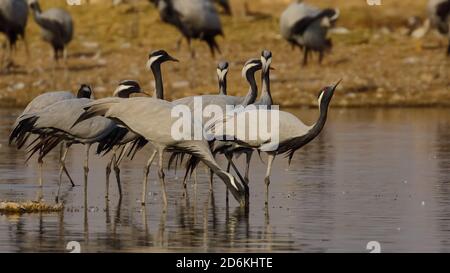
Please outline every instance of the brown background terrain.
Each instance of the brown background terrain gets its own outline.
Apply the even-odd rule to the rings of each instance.
[[[445,58],[446,39],[432,31],[419,40],[407,35],[406,20],[412,16],[426,17],[426,0],[382,0],[382,6],[368,6],[364,0],[307,1],[321,7],[339,7],[342,14],[336,27],[349,29],[347,33],[331,33],[334,44],[333,51],[325,57],[324,63],[319,67],[316,55],[308,67],[301,67],[301,54],[282,39],[279,33],[279,16],[290,1],[252,0],[248,2],[250,13],[244,14],[244,1],[236,0],[232,1],[234,17],[221,16],[225,37],[218,38],[223,53],[213,60],[205,43],[193,42],[197,57],[192,60],[185,41],[178,52],[175,45],[180,35],[173,27],[162,23],[155,8],[144,0],[114,6],[108,1],[96,0],[104,3],[76,6],[69,6],[62,0],[40,0],[43,10],[55,6],[63,7],[72,13],[75,23],[75,38],[69,46],[69,57],[66,64],[61,63],[55,68],[49,45],[41,40],[38,27],[31,16],[27,28],[30,56],[26,55],[23,43],[19,41],[15,59],[17,65],[13,72],[0,72],[0,107],[23,106],[38,94],[53,90],[76,90],[81,83],[90,83],[93,87],[97,98],[110,95],[119,81],[125,79],[137,79],[148,93],[153,90],[153,76],[145,69],[148,53],[152,50],[163,48],[182,62],[165,64],[163,70],[166,89],[166,96],[169,100],[189,95],[217,93],[215,67],[218,60],[224,59],[230,61],[229,94],[245,94],[247,86],[240,73],[243,63],[249,58],[259,56],[261,50],[266,48],[273,51],[273,65],[276,69],[272,74],[272,91],[275,102],[284,106],[316,106],[317,92],[324,86],[343,79],[332,106],[450,106],[450,58]],[[3,34],[0,41],[5,41]],[[0,55],[5,53],[1,48]]]

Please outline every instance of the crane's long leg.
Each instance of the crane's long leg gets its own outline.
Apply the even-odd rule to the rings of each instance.
[[[118,157],[114,159],[114,169],[117,183],[118,187],[119,197],[121,200],[122,196],[122,191],[120,175],[120,169],[119,167],[120,163],[123,158],[122,154],[124,153],[125,147],[124,145],[121,149],[121,150]]]
[[[148,176],[150,167],[156,155],[157,151],[155,150],[151,155],[144,169],[144,173],[143,186],[141,202],[142,205],[145,205],[146,201],[147,188]]]
[[[308,59],[309,49],[306,47],[305,46],[304,53],[303,62],[303,66],[306,66],[308,63]]]
[[[197,169],[196,167],[193,171],[193,177],[194,175],[193,181],[194,179],[194,185],[197,186],[197,181],[198,183],[197,178]]]
[[[116,155],[116,151],[114,149],[113,154],[106,167],[106,181],[105,198],[108,199],[109,197],[109,182],[111,171],[111,167],[113,163],[115,160]]]
[[[61,149],[60,167],[59,178],[58,188],[56,198],[55,200],[57,204],[59,202],[60,190],[62,182],[62,175],[65,168],[65,162],[68,151],[68,147],[65,146],[63,142]],[[73,182],[68,173],[66,173],[72,183],[73,185]]]
[[[60,182],[61,184],[62,176],[62,172],[64,172],[68,178],[73,188],[75,186],[74,182],[69,173],[66,167],[65,162],[68,151],[69,151],[70,145],[68,145],[63,142],[61,145],[61,151],[60,156],[61,154],[60,161]]]
[[[273,154],[268,154],[268,161],[266,174],[265,179],[266,188],[265,197],[265,203],[267,206],[268,202],[269,192],[270,178],[272,166],[273,162],[275,158],[275,155]]]
[[[164,207],[167,207],[168,202],[164,178],[165,178],[164,170],[163,169],[163,157],[164,151],[163,149],[159,149],[158,152],[159,158],[158,165],[159,167],[158,174],[161,185],[161,188],[163,197]]]
[[[254,151],[248,151],[250,152],[246,152],[246,164],[244,180],[247,185],[249,184],[249,172],[251,160],[253,152]]]
[[[122,198],[122,191],[120,173],[120,165],[122,161],[125,156],[126,152],[128,149],[130,143],[127,144],[120,147],[122,148],[117,156],[117,152],[114,153],[116,154],[113,163],[114,170],[118,187],[119,197],[120,201]]]
[[[213,190],[213,187],[214,173],[211,169],[209,172],[210,172],[209,183],[209,188],[211,192]]]
[[[226,188],[226,201],[227,205],[229,201],[229,190],[230,189]],[[231,162],[232,161],[228,160],[227,167],[226,172],[228,172],[229,174],[231,166]],[[228,157],[226,158],[228,159]]]
[[[38,160],[39,174],[39,178],[38,182],[40,187],[43,187],[43,161],[40,157]]]
[[[322,64],[324,55],[324,52],[322,51],[319,52],[319,56],[318,63],[321,64]]]
[[[89,155],[91,144],[86,144],[86,151],[84,165],[84,188],[85,198],[87,198],[87,185],[89,169]]]
[[[39,181],[38,179],[39,187],[37,199],[38,202],[42,200],[43,196],[43,165],[43,161],[40,157],[38,160],[39,172]]]

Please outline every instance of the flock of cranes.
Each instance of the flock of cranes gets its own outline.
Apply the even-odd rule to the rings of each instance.
[[[262,51],[260,58],[253,58],[246,62],[242,70],[242,75],[250,85],[248,94],[243,97],[227,95],[226,87],[227,83],[228,63],[222,61],[217,67],[217,74],[219,85],[217,94],[187,97],[170,102],[164,99],[161,65],[167,62],[179,62],[163,50],[153,51],[148,57],[147,67],[153,74],[156,84],[154,93],[152,97],[144,92],[136,81],[129,80],[121,81],[111,97],[95,100],[91,100],[92,90],[90,86],[82,84],[76,96],[69,92],[49,92],[36,97],[16,120],[10,135],[10,143],[14,143],[20,149],[26,147],[29,159],[36,153],[41,171],[39,181],[42,187],[42,166],[44,158],[48,153],[57,147],[61,147],[60,168],[60,178],[56,200],[58,201],[63,173],[73,185],[73,181],[65,165],[65,161],[68,150],[73,144],[83,144],[86,148],[84,168],[86,189],[89,169],[89,152],[92,145],[98,144],[97,153],[112,156],[107,167],[106,197],[108,196],[110,168],[114,166],[120,197],[122,194],[120,176],[120,162],[127,156],[131,157],[148,143],[153,149],[144,168],[141,203],[146,204],[148,173],[153,162],[157,157],[158,171],[164,205],[168,204],[166,192],[164,157],[166,153],[171,154],[169,164],[179,157],[189,156],[186,163],[186,171],[184,186],[188,177],[197,167],[200,162],[204,163],[214,175],[218,176],[225,184],[228,190],[239,203],[244,206],[248,204],[249,188],[248,170],[252,152],[256,151],[268,154],[267,172],[265,180],[267,195],[272,165],[275,156],[284,154],[291,158],[294,152],[313,140],[321,132],[327,118],[328,107],[337,85],[326,87],[318,94],[319,117],[314,125],[308,127],[290,113],[269,108],[273,103],[270,93],[270,74],[273,53],[267,50]],[[206,138],[196,139],[191,130],[182,133],[186,135],[181,139],[173,137],[172,126],[177,119],[171,114],[175,106],[183,105],[194,111],[194,100],[201,97],[203,107],[214,105],[224,109],[228,106],[242,106],[255,105],[255,108],[245,108],[214,123],[217,128],[232,124],[243,115],[250,114],[254,111],[276,111],[280,115],[279,126],[279,143],[275,143],[274,139],[262,135],[255,139],[251,139],[236,132],[232,139],[226,138],[222,135],[215,135],[213,139]],[[233,156],[241,153],[247,153],[246,175],[244,179],[233,162]],[[226,171],[216,162],[215,157],[219,152],[227,156],[229,165]],[[210,123],[194,115],[191,119],[192,124],[199,124],[204,132],[208,131]],[[258,90],[254,74],[261,70],[261,93],[258,100]],[[238,181],[230,172],[230,164],[238,177]],[[134,93],[141,93],[140,96],[130,97]],[[261,109],[256,106],[266,106]]]
[[[86,149],[84,167],[86,189],[89,170],[89,157],[91,146],[97,145],[97,154],[110,156],[106,169],[106,196],[109,196],[109,177],[114,169],[120,197],[122,193],[120,174],[120,164],[127,157],[131,158],[148,143],[153,149],[145,165],[142,186],[142,204],[146,204],[148,174],[154,160],[158,161],[158,172],[164,204],[168,204],[165,181],[164,154],[170,154],[169,165],[186,159],[185,188],[187,179],[196,170],[200,161],[210,169],[210,187],[213,188],[214,174],[225,183],[228,192],[242,205],[248,204],[250,162],[254,151],[267,154],[267,166],[265,181],[267,198],[273,161],[277,155],[286,155],[290,160],[295,152],[318,136],[325,124],[329,105],[338,84],[321,89],[318,97],[319,115],[315,124],[307,126],[292,114],[272,108],[274,104],[271,94],[270,79],[272,52],[264,50],[259,58],[251,58],[244,64],[242,75],[249,85],[248,93],[244,96],[233,96],[227,93],[227,77],[229,66],[228,62],[220,62],[217,67],[218,93],[207,95],[186,97],[170,102],[164,99],[164,88],[161,65],[167,62],[179,62],[162,49],[148,55],[147,68],[155,78],[155,91],[151,97],[142,90],[138,82],[131,80],[121,81],[111,97],[97,100],[92,99],[93,90],[86,84],[81,85],[76,96],[67,91],[45,93],[35,98],[17,119],[10,136],[10,144],[14,143],[18,149],[27,148],[28,160],[35,154],[40,168],[39,185],[43,185],[42,168],[45,155],[60,146],[60,171],[58,191],[56,199],[58,202],[64,173],[71,183],[75,184],[65,165],[66,156],[73,144],[83,144]],[[0,0],[0,31],[6,35],[8,42],[7,67],[12,65],[12,54],[18,39],[23,38],[28,52],[25,32],[30,8],[35,21],[41,29],[43,40],[51,44],[55,61],[67,56],[67,46],[74,37],[74,26],[72,16],[61,8],[52,8],[42,11],[38,0]],[[203,108],[213,104],[225,111],[228,106],[257,107],[236,112],[217,123],[211,124],[193,116],[191,122],[199,125],[206,136],[212,127],[219,132],[256,111],[271,113],[276,110],[279,117],[278,138],[276,142],[268,136],[260,136],[256,139],[247,139],[248,135],[215,135],[213,139],[195,139],[191,131],[181,140],[173,138],[171,131],[175,119],[171,114],[175,106],[185,106],[192,112],[197,111],[195,101],[201,97]],[[221,6],[226,14],[231,14],[231,8],[227,0],[149,0],[159,12],[162,21],[175,27],[183,35],[178,44],[185,38],[190,48],[192,38],[204,41],[208,46],[212,55],[221,53],[216,37],[224,34],[219,15],[213,2]],[[295,47],[299,47],[303,52],[303,64],[307,65],[310,53],[317,52],[321,63],[325,53],[332,47],[332,41],[327,36],[328,30],[335,24],[340,14],[338,9],[320,9],[300,1],[294,1],[280,16],[280,30],[282,37]],[[450,0],[430,0],[429,7],[431,22],[442,33],[450,36]],[[241,153],[246,155],[246,163],[243,177],[232,160]],[[218,154],[222,154],[229,160],[225,170],[214,160]],[[261,91],[258,99],[258,85],[254,75],[261,70]],[[238,178],[231,175],[231,167]],[[447,53],[450,55],[450,44]],[[250,129],[246,127],[238,130]]]
[[[31,9],[35,20],[42,30],[42,38],[53,46],[54,57],[57,61],[60,57],[66,57],[66,48],[74,36],[74,27],[71,15],[62,8],[51,8],[45,11],[41,10],[38,0],[0,0],[0,31],[6,35],[8,40],[8,59],[7,66],[12,64],[11,54],[19,37],[25,41],[25,30],[28,19],[28,5]],[[225,13],[231,15],[231,8],[228,0],[149,0],[158,10],[162,21],[175,27],[187,41],[190,48],[192,38],[206,42],[213,56],[221,52],[216,37],[224,34],[220,18],[214,4],[216,3],[221,6]],[[323,60],[324,53],[330,50],[332,46],[332,40],[326,36],[328,31],[335,23],[339,16],[339,10],[328,8],[323,10],[310,5],[300,0],[294,0],[280,16],[280,30],[282,37],[294,46],[304,51],[303,64],[307,65],[309,53],[314,52],[319,52],[319,62]],[[449,46],[447,52],[450,56],[450,0],[430,0],[428,6],[429,16],[433,25],[444,35],[449,36]],[[180,38],[178,45],[182,42]],[[192,49],[191,54],[195,55]]]

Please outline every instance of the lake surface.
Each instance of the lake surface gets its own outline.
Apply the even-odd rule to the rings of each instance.
[[[111,174],[110,201],[105,200],[105,167],[109,156],[102,158],[92,155],[88,186],[88,199],[84,201],[83,170],[83,147],[76,145],[69,152],[67,166],[77,186],[72,188],[66,178],[63,182],[63,199],[65,206],[64,212],[15,215],[0,215],[0,252],[67,252],[66,246],[69,241],[79,241],[82,252],[171,252],[175,251],[210,252],[370,252],[365,248],[369,241],[379,241],[382,252],[450,252],[450,109],[332,109],[324,131],[317,139],[296,153],[289,167],[285,158],[277,157],[273,170],[268,208],[264,207],[264,163],[255,155],[252,161],[250,188],[250,209],[244,212],[232,198],[227,206],[225,199],[225,186],[216,177],[213,194],[209,191],[208,176],[204,167],[199,168],[197,186],[192,181],[188,185],[188,196],[183,195],[182,179],[184,172],[166,171],[169,202],[167,211],[163,210],[156,168],[152,166],[149,183],[148,203],[145,209],[139,204],[144,162],[149,155],[150,149],[142,150],[133,161],[125,160],[122,166],[123,200],[119,203],[115,177]],[[38,191],[37,180],[38,176],[36,160],[32,159],[26,165],[24,152],[8,146],[7,140],[13,121],[21,110],[1,109],[0,114],[0,200],[34,200]],[[52,203],[56,194],[58,179],[58,151],[46,157],[43,190],[45,201]],[[316,110],[292,110],[306,122],[312,122],[317,114]],[[227,164],[221,156],[218,160],[223,167]],[[242,166],[243,157],[237,161]]]

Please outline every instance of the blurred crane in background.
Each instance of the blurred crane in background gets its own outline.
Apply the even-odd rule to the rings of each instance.
[[[428,6],[430,20],[433,26],[437,28],[440,33],[448,36],[449,40],[449,44],[447,50],[447,55],[450,56],[450,0],[430,0]]]
[[[310,51],[314,51],[319,52],[319,63],[323,61],[324,52],[331,50],[332,46],[332,41],[327,36],[328,29],[332,26],[339,16],[339,11],[336,9],[327,9],[321,10],[315,7],[308,5],[300,0],[295,0],[282,14],[280,20],[280,29],[282,37],[292,44],[294,47],[297,46],[304,52],[303,65],[307,65]]]
[[[158,9],[160,16],[163,21],[176,27],[187,41],[190,49],[191,47],[191,39],[198,39],[207,43],[213,57],[216,52],[221,53],[219,46],[216,41],[215,37],[223,34],[221,22],[218,14],[214,6],[210,0],[193,0],[189,1],[181,0],[153,0]],[[191,49],[192,56],[195,56],[195,52]],[[178,47],[180,46],[181,38],[178,42]]]
[[[28,55],[28,47],[25,38],[25,30],[27,22],[28,16],[28,8],[27,4],[25,0],[0,0],[0,33],[4,33],[7,37],[8,41],[8,54],[6,63],[4,67],[8,67],[12,65],[12,52],[15,48],[15,44],[20,36],[24,40],[26,47],[27,53]],[[4,60],[2,58],[2,65]]]
[[[30,7],[33,11],[35,21],[40,27],[42,31],[42,38],[51,44],[53,48],[54,54],[54,58],[57,62],[60,57],[62,52],[62,57],[66,60],[67,56],[67,52],[66,47],[73,37],[73,28],[74,30],[73,21],[71,15],[66,11],[60,8],[52,8],[42,12],[39,2],[36,0],[29,0]]]

